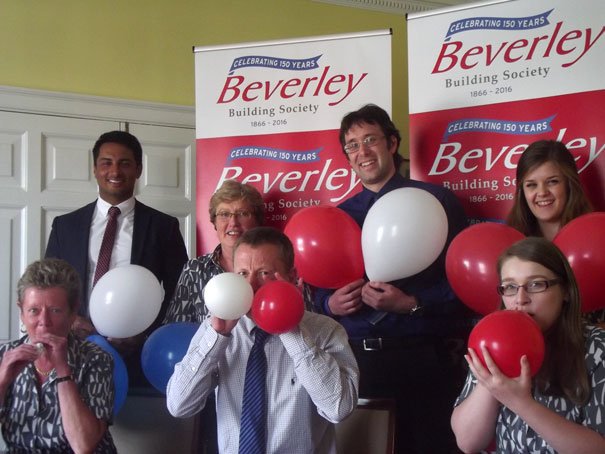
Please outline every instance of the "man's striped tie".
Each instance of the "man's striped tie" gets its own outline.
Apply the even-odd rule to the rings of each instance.
[[[264,345],[270,334],[258,328],[254,329],[255,340],[248,359],[245,377],[241,420],[240,425],[239,454],[264,454],[266,450],[266,389],[265,385],[267,366]]]

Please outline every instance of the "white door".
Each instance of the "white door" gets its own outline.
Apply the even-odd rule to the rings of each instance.
[[[193,128],[184,128],[128,123],[128,130],[140,140],[143,150],[143,173],[138,182],[136,193],[137,198],[142,202],[154,208],[178,218],[182,234],[190,257],[195,256],[195,224],[196,220],[195,211],[195,132]]]
[[[58,214],[63,214],[93,199],[96,191],[96,182],[92,174],[92,160],[90,151],[97,137],[105,131],[119,128],[119,122],[87,120],[30,114],[0,112],[0,342],[17,338],[19,333],[18,314],[16,304],[16,283],[27,265],[43,255],[52,220]]]
[[[97,194],[97,186],[92,170],[92,148],[96,140],[102,133],[112,130],[128,128],[142,142],[144,171],[137,188],[137,197],[146,204],[177,217],[189,254],[195,254],[195,155],[194,146],[195,136],[193,128],[130,124],[112,121],[70,118],[46,115],[6,112],[0,112],[0,342],[17,338],[19,334],[18,312],[16,305],[16,283],[27,264],[43,256],[54,217],[69,212],[94,200]]]

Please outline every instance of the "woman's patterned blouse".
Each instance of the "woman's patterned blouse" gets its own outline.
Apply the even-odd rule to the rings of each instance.
[[[585,326],[586,351],[585,358],[591,391],[588,401],[584,406],[578,406],[568,399],[564,397],[542,395],[534,389],[533,396],[536,401],[567,419],[590,428],[605,436],[605,330],[592,326]],[[506,407],[502,406],[498,418],[496,426],[496,444],[498,453],[555,453],[552,448],[520,418]],[[464,386],[454,406],[458,406],[472,392],[477,382],[474,376],[469,372]]]
[[[55,373],[54,369],[45,382],[39,387],[33,364],[28,364],[8,389],[5,399],[0,408],[0,423],[2,427],[2,433],[10,453],[34,453],[39,454],[72,453],[63,428]],[[111,423],[114,403],[113,362],[111,356],[94,343],[79,340],[70,335],[68,339],[68,363],[82,399],[98,419]],[[96,449],[94,453],[113,453],[117,452],[108,429]],[[18,340],[0,345],[0,362],[6,352],[28,341],[28,335]]]

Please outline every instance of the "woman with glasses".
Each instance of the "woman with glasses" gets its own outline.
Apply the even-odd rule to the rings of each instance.
[[[518,310],[529,314],[541,328],[545,339],[545,356],[543,364],[532,380],[529,363],[525,356],[520,359],[521,373],[519,377],[509,378],[502,374],[483,346],[482,351],[487,367],[483,366],[474,350],[470,348],[466,357],[470,371],[461,393],[456,402],[451,421],[459,448],[465,452],[477,452],[487,447],[495,436],[498,452],[551,452],[590,453],[605,452],[605,340],[605,331],[597,327],[584,324],[581,317],[579,292],[573,273],[566,259],[554,244],[544,238],[530,237],[515,243],[502,254],[498,262],[498,270],[501,282],[498,291],[502,296],[502,308],[506,310]]]
[[[210,219],[217,233],[219,243],[213,252],[190,260],[183,269],[173,297],[167,312],[164,323],[181,322],[196,322],[200,323],[209,315],[203,299],[203,289],[211,278],[224,272],[233,272],[233,249],[236,242],[245,231],[264,224],[264,203],[261,195],[256,188],[250,185],[240,183],[234,180],[226,180],[210,199],[210,205],[209,209]]]

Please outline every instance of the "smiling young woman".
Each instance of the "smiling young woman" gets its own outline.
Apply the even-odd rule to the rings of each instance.
[[[573,155],[569,151],[563,143],[551,140],[540,140],[529,145],[520,158],[517,166],[516,175],[517,186],[513,206],[510,211],[507,220],[507,224],[528,236],[541,236],[551,240],[563,226],[580,215],[593,211],[591,205],[582,187]]]
[[[516,176],[517,186],[513,204],[506,223],[527,236],[543,237],[552,241],[562,227],[577,217],[592,212],[592,206],[582,186],[577,169],[575,159],[563,143],[552,140],[540,140],[529,145],[520,157],[517,167]],[[585,314],[586,321],[605,327],[605,309]]]

